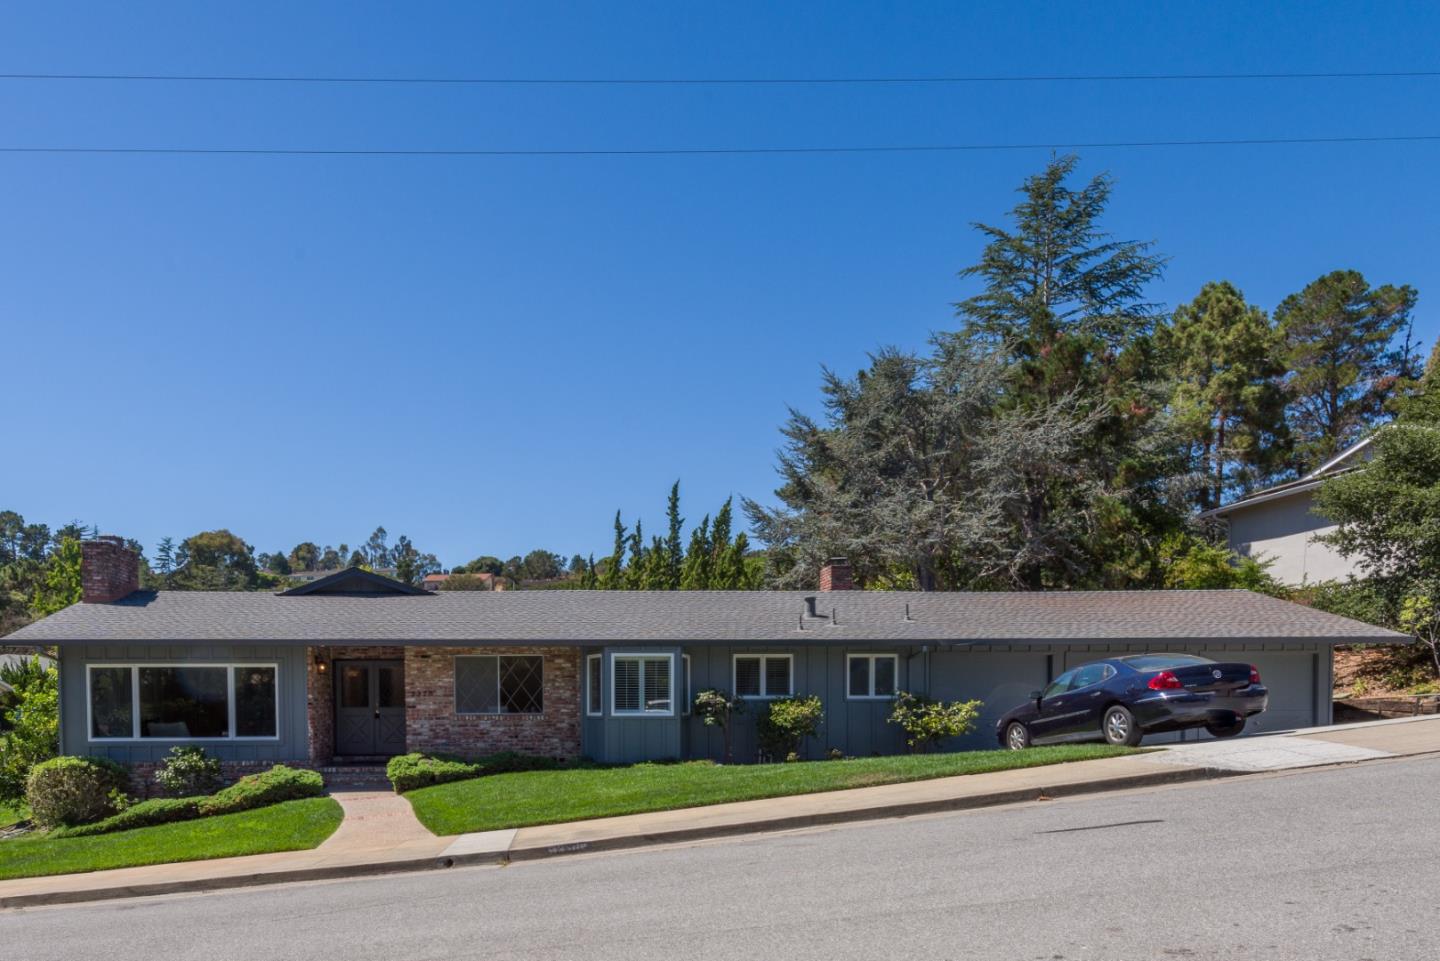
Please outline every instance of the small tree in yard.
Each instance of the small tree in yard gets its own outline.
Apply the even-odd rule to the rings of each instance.
[[[705,689],[697,694],[693,703],[693,712],[707,726],[717,727],[721,729],[724,747],[724,757],[727,764],[733,762],[731,721],[735,715],[743,712],[743,702],[727,693],[716,689]]]
[[[770,760],[798,761],[799,752],[805,739],[816,736],[823,717],[823,706],[819,697],[813,695],[805,697],[790,697],[772,701],[766,714],[759,719],[757,732],[761,750]]]
[[[40,670],[36,667],[27,669],[11,668],[3,678],[14,687],[11,701],[4,710],[5,732],[0,735],[0,802],[15,804],[24,800],[28,775],[34,766],[57,755],[59,736],[58,711],[58,672],[53,669]]]
[[[907,743],[912,751],[923,752],[934,750],[946,739],[962,736],[973,731],[976,720],[983,705],[979,700],[946,703],[910,693],[899,692],[888,722],[901,725],[907,735]]]

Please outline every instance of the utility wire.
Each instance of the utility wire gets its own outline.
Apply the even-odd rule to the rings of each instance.
[[[1440,71],[1336,71],[1324,72],[1002,75],[930,76],[773,77],[727,78],[723,77],[669,78],[542,78],[508,77],[251,75],[26,73],[0,73],[0,80],[61,81],[281,83],[318,84],[397,84],[523,86],[696,86],[707,85],[766,86],[974,84],[1013,83],[1221,81],[1428,78],[1440,77]]]
[[[1124,141],[1010,143],[931,145],[656,148],[568,149],[288,148],[115,147],[0,146],[0,154],[197,155],[284,156],[505,157],[680,156],[729,155],[776,155],[937,153],[1032,150],[1037,149],[1068,150],[1092,149],[1267,145],[1314,145],[1440,142],[1440,135],[1398,135],[1390,136],[1370,136]]]

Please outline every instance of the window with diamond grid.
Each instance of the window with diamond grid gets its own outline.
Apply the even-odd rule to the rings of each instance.
[[[456,712],[460,714],[537,714],[543,712],[543,660],[541,656],[517,655],[466,655],[455,657],[455,694]]]

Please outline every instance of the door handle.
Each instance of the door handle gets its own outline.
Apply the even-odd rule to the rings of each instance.
[[[374,711],[374,718],[378,719],[381,715],[380,716],[380,712],[378,709]]]

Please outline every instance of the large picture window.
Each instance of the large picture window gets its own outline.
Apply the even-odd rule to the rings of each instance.
[[[767,654],[763,655],[736,655],[733,662],[734,690],[736,696],[746,698],[774,698],[790,696],[793,692],[793,657],[788,654]]]
[[[163,740],[272,739],[278,736],[277,665],[190,665],[133,664],[91,666],[88,671],[89,736],[93,740]]]
[[[631,714],[673,715],[674,711],[671,689],[672,654],[659,655],[617,655],[612,658],[612,714]]]
[[[464,655],[455,657],[455,709],[457,714],[543,714],[543,657],[536,655]]]

